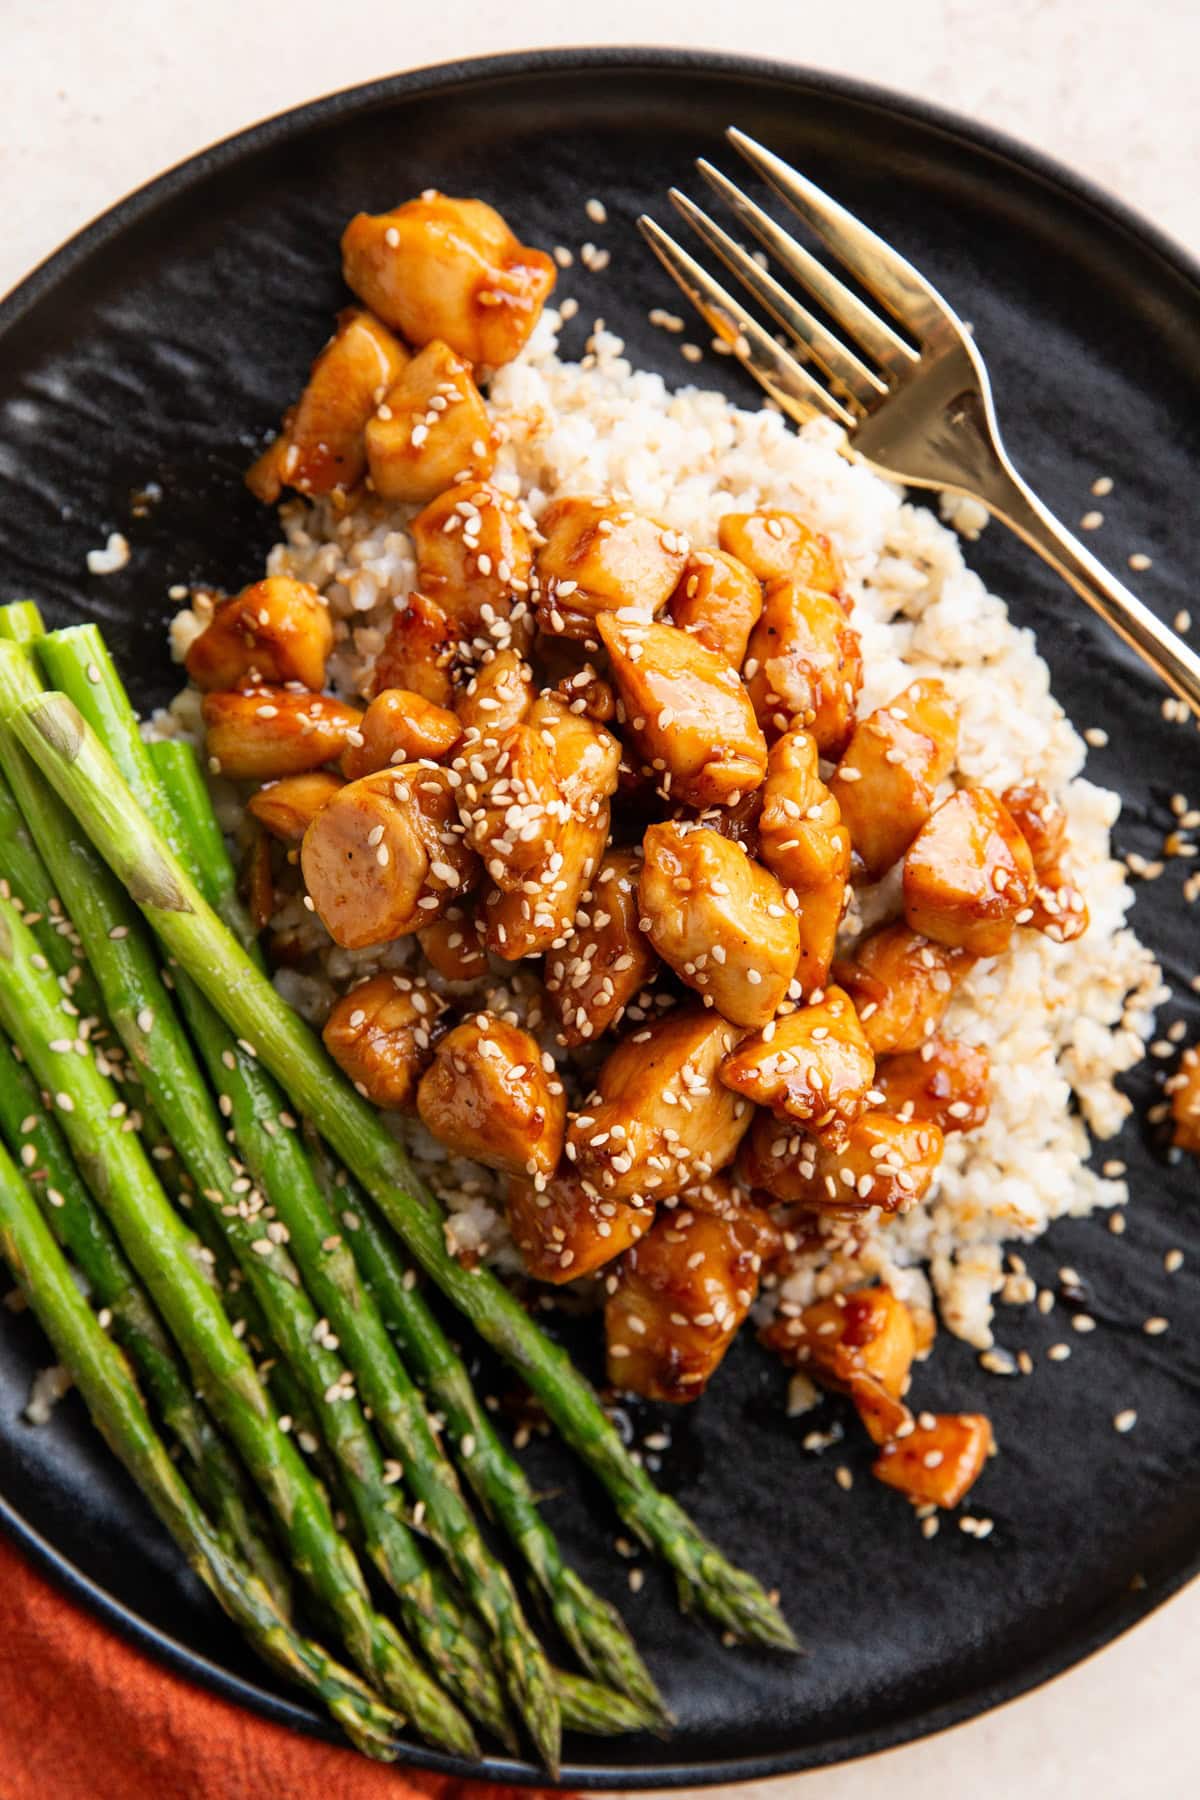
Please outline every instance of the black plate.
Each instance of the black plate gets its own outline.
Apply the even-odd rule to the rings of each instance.
[[[54,621],[99,617],[142,704],[165,698],[175,683],[163,645],[170,584],[205,577],[232,588],[259,572],[273,524],[240,485],[249,450],[280,415],[341,300],[335,240],[352,210],[381,208],[429,184],[493,199],[533,243],[603,241],[615,254],[607,275],[571,270],[560,287],[581,299],[572,350],[597,312],[625,337],[635,360],[681,382],[692,373],[646,312],[677,301],[631,225],[704,152],[724,161],[719,129],[735,121],[808,170],[904,248],[975,325],[1017,462],[1068,521],[1087,510],[1094,476],[1115,477],[1098,548],[1117,562],[1136,547],[1155,556],[1142,591],[1168,618],[1190,601],[1200,554],[1200,285],[1195,268],[1152,230],[1053,165],[959,120],[841,79],[715,56],[608,51],[522,55],[402,76],[286,115],[199,156],[119,206],[34,274],[0,309],[0,510],[6,591],[36,596]],[[1121,1138],[1136,1200],[1120,1240],[1099,1219],[1061,1224],[1028,1257],[1041,1279],[1068,1262],[1084,1273],[1098,1332],[1076,1337],[1064,1316],[1002,1310],[1001,1336],[1036,1359],[1030,1379],[986,1376],[968,1348],[945,1337],[918,1383],[923,1404],[986,1407],[1004,1450],[975,1497],[997,1524],[984,1543],[948,1527],[926,1544],[902,1501],[868,1478],[869,1450],[856,1430],[824,1458],[805,1454],[781,1406],[783,1378],[749,1340],[739,1343],[708,1398],[675,1419],[662,1477],[721,1540],[781,1591],[811,1655],[789,1662],[724,1651],[702,1626],[680,1623],[661,1570],[630,1595],[607,1504],[551,1445],[534,1445],[528,1463],[570,1557],[625,1608],[680,1719],[671,1741],[570,1745],[565,1784],[633,1788],[779,1774],[874,1751],[964,1719],[1064,1669],[1141,1617],[1195,1572],[1200,1553],[1200,1303],[1194,1278],[1163,1276],[1168,1246],[1200,1258],[1194,1165],[1172,1169],[1135,1124]],[[27,1319],[0,1314],[0,1479],[6,1527],[85,1600],[169,1663],[229,1696],[310,1731],[327,1729],[304,1704],[277,1690],[194,1583],[70,1398],[41,1431],[19,1415],[45,1346]],[[970,554],[981,574],[1035,628],[1070,716],[1111,733],[1091,770],[1126,799],[1117,844],[1153,856],[1168,825],[1169,794],[1194,782],[1195,738],[1160,717],[1161,690],[1044,569],[996,527]],[[1195,965],[1177,865],[1140,892],[1135,922],[1185,996],[1164,1017],[1197,1017],[1185,980]],[[119,527],[134,549],[122,574],[89,578],[85,553]],[[710,357],[705,377],[746,398],[739,372]],[[499,1758],[471,1772],[522,1781],[535,1772]],[[1131,1437],[1114,1433],[1111,1415],[1134,1404],[1141,1419]],[[164,497],[138,518],[130,497],[156,481]],[[1142,1320],[1161,1311],[1173,1320],[1165,1339],[1143,1336]],[[592,193],[606,198],[609,224],[592,226],[583,208]],[[1154,1094],[1151,1064],[1132,1083],[1142,1108]],[[1065,1336],[1076,1354],[1053,1366],[1043,1352]],[[448,1760],[413,1747],[407,1760],[446,1769]],[[850,1496],[834,1483],[837,1461],[856,1474]]]

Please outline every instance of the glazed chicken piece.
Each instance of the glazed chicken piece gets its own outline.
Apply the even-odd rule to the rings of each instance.
[[[279,437],[256,463],[246,479],[258,498],[273,504],[286,484],[311,497],[355,487],[367,469],[363,430],[370,418],[409,360],[409,352],[378,319],[359,309],[350,307],[338,315],[336,331],[312,364],[309,379],[296,406],[289,411]]]
[[[887,1214],[906,1211],[926,1196],[943,1154],[943,1134],[934,1122],[908,1120],[877,1108],[864,1112],[846,1128],[839,1142],[827,1132],[818,1140],[763,1111],[757,1115],[738,1162],[741,1179],[753,1189],[768,1192],[774,1199],[816,1212],[850,1213],[870,1207]]]
[[[719,1077],[726,1086],[783,1117],[804,1124],[810,1131],[829,1132],[832,1142],[844,1141],[845,1129],[871,1102],[867,1099],[873,1088],[874,1058],[848,993],[832,986],[816,998],[741,1041],[722,1064]]]
[[[799,928],[776,879],[736,844],[711,830],[667,822],[649,826],[643,841],[644,861],[640,882],[640,905],[649,940],[657,954],[690,986],[732,1024],[759,1028],[771,1020],[788,993],[799,951]]]
[[[596,1040],[618,1023],[627,1004],[654,975],[656,958],[639,926],[638,884],[642,859],[632,850],[610,850],[604,857],[583,899],[574,930],[562,949],[546,956],[545,986],[560,1025],[559,1042],[570,1049]]]
[[[432,923],[453,903],[462,899],[478,877],[478,861],[461,836],[453,790],[445,770],[423,764],[403,764],[344,785],[317,815],[305,834],[300,855],[303,875],[313,906],[335,942],[345,949],[359,949],[385,943]]]
[[[536,556],[539,585],[538,621],[544,631],[589,639],[593,634],[597,616],[612,609],[632,609],[648,618],[664,605],[674,590],[687,557],[687,541],[657,521],[626,506],[584,498],[566,498],[550,504],[538,522],[543,541]]]
[[[498,737],[528,716],[535,699],[532,671],[516,650],[507,647],[498,651],[479,667],[464,690],[457,697],[456,710],[468,739],[473,732],[477,737]]]
[[[497,888],[486,896],[483,913],[486,946],[490,951],[511,963],[565,946],[570,939],[579,905],[609,841],[610,809],[607,801],[585,820],[569,816],[550,855],[533,869],[519,888],[508,892]]]
[[[757,827],[762,861],[798,899],[799,957],[794,973],[805,996],[826,984],[831,966],[839,924],[844,910],[851,857],[850,834],[841,822],[838,804],[819,776],[819,759],[815,739],[805,730],[792,730],[776,740],[770,752]]]
[[[518,891],[534,869],[551,854],[561,828],[570,817],[570,806],[560,795],[555,754],[534,724],[526,723],[511,726],[499,739],[469,747],[463,759],[460,810],[468,841],[482,858],[490,878],[504,891]],[[482,781],[475,778],[479,766],[487,771]]]
[[[562,1082],[544,1069],[540,1048],[530,1033],[486,1011],[471,1016],[442,1039],[417,1091],[417,1113],[427,1129],[453,1152],[509,1174],[548,1179],[556,1169],[563,1146],[566,1106]]]
[[[943,1016],[958,982],[968,973],[975,959],[966,953],[928,940],[899,920],[865,936],[857,945],[853,961],[835,963],[834,977],[853,997],[862,1028],[877,1057],[894,1052],[918,1050],[934,1031]]]
[[[314,691],[324,686],[326,663],[333,644],[333,629],[326,603],[311,585],[282,577],[273,577],[254,583],[217,605],[208,626],[193,640],[186,657],[187,674],[195,685],[205,691],[232,690],[248,686],[297,682]]]
[[[472,377],[471,366],[444,343],[434,339],[405,367],[365,426],[365,446],[372,487],[383,499],[423,505],[454,484],[485,479],[494,464],[494,444],[485,403]]]
[[[326,695],[296,692],[286,688],[263,686],[239,693],[217,692],[206,694],[202,710],[210,771],[236,779],[264,781],[317,769],[339,757],[361,724],[362,712]]]
[[[740,671],[745,658],[750,634],[761,613],[763,604],[761,582],[743,563],[723,552],[700,551],[690,554],[668,605],[669,622],[697,637],[700,642]]]
[[[612,679],[623,707],[623,734],[642,759],[663,775],[672,797],[698,807],[730,804],[763,782],[768,748],[735,668],[678,627],[659,623],[630,621],[611,613],[599,616],[597,625],[610,657]]]
[[[1194,1045],[1182,1053],[1178,1070],[1166,1081],[1165,1090],[1170,1098],[1170,1107],[1173,1124],[1173,1144],[1179,1148],[1194,1155],[1200,1155],[1200,1052]]]
[[[378,973],[337,999],[321,1034],[327,1050],[363,1096],[382,1109],[408,1108],[413,1099],[417,1084],[432,1058],[438,1022],[447,1004],[424,983],[399,974]]]
[[[381,215],[357,214],[342,236],[343,274],[348,286],[383,320],[412,344],[423,345],[438,337],[468,360],[496,367],[513,359],[526,342],[557,279],[553,260],[541,251],[521,246],[501,215],[483,202],[429,192]]]
[[[876,1065],[875,1086],[884,1094],[887,1110],[902,1117],[933,1122],[945,1133],[974,1131],[986,1121],[989,1112],[990,1060],[987,1051],[952,1038],[933,1034],[918,1049],[881,1058]]]
[[[453,667],[460,647],[459,634],[438,604],[419,592],[411,593],[406,604],[393,613],[388,632],[373,669],[370,692],[373,698],[394,687],[414,692],[439,707],[448,708],[454,703]]]
[[[417,556],[418,588],[438,602],[466,636],[484,633],[497,621],[509,618],[514,599],[529,593],[533,553],[521,506],[496,488],[472,479],[447,489],[431,501],[408,527]]]
[[[649,1233],[626,1253],[613,1279],[605,1309],[608,1378],[616,1388],[660,1401],[687,1403],[699,1398],[723,1358],[757,1295],[764,1256],[777,1236],[768,1216],[750,1203],[736,1199],[728,1183],[719,1180],[681,1196],[677,1208],[661,1208]]]
[[[540,1186],[525,1178],[512,1178],[508,1191],[505,1210],[510,1231],[528,1272],[534,1279],[559,1285],[590,1275],[638,1241],[650,1227],[654,1217],[654,1206],[640,1201],[626,1203],[608,1198],[567,1169]]]
[[[916,1331],[910,1310],[884,1285],[831,1295],[800,1310],[784,1304],[774,1322],[761,1333],[761,1341],[790,1367],[804,1370],[826,1387],[850,1396],[875,1444],[887,1443],[912,1417],[903,1402],[917,1345]]]
[[[329,771],[317,770],[265,783],[247,802],[247,810],[278,840],[289,845],[298,844],[315,816],[343,785],[341,778]]]
[[[572,674],[562,677],[553,690],[556,697],[573,712],[581,712],[597,723],[609,723],[616,715],[616,698],[612,686],[598,674],[589,661]]]
[[[422,927],[417,934],[420,947],[428,962],[443,979],[452,982],[468,982],[480,979],[487,973],[488,963],[478,912],[454,904],[430,925]]]
[[[933,812],[905,856],[903,880],[905,915],[911,930],[979,957],[999,955],[1007,946],[1019,916],[1028,915],[1035,887],[1032,858],[1025,839],[1001,803],[984,787],[962,788]]]
[[[787,579],[842,600],[845,588],[844,570],[826,535],[816,532],[792,512],[776,509],[761,509],[748,514],[726,513],[719,522],[718,540],[722,550],[731,554],[764,583]]]
[[[1036,885],[1029,925],[1057,942],[1074,941],[1088,929],[1089,912],[1082,892],[1071,880],[1064,867],[1067,846],[1065,810],[1036,782],[1027,782],[1008,788],[1000,799],[1028,844],[1034,865]]]
[[[622,1040],[603,1063],[596,1078],[596,1089],[568,1125],[566,1154],[577,1174],[607,1199],[630,1200],[637,1194],[652,1202],[671,1196],[719,1171],[731,1161],[751,1118],[752,1107],[721,1084],[717,1070],[740,1034],[727,1021],[700,1007],[680,1007]]]
[[[823,757],[840,758],[850,740],[862,677],[861,642],[837,599],[788,578],[770,583],[766,589],[762,614],[751,635],[743,672],[757,719],[763,730],[773,737],[798,725],[811,732]]]
[[[962,1501],[982,1471],[991,1452],[994,1440],[990,1422],[984,1415],[960,1414],[920,1415],[911,1433],[884,1444],[872,1471],[881,1481],[905,1494],[915,1504],[931,1504],[952,1509]]]
[[[959,710],[939,681],[924,679],[913,683],[888,704],[859,721],[830,784],[868,881],[877,881],[904,853],[933,810],[935,790],[952,770],[957,744]]]
[[[352,781],[396,764],[423,760],[438,761],[448,757],[461,740],[462,726],[456,714],[431,702],[412,690],[396,688],[382,690],[368,705],[357,731],[361,742],[352,742],[342,758],[342,771]]]

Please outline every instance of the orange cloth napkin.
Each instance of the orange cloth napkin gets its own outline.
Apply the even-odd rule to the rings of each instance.
[[[160,1667],[58,1592],[8,1543],[0,1539],[0,1797],[4,1800],[329,1800],[505,1800],[531,1791],[481,1785],[370,1762],[357,1754],[298,1734],[224,1701]]]

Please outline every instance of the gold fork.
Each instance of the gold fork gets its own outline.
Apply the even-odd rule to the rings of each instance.
[[[941,294],[891,246],[787,163],[737,129],[728,130],[727,139],[826,245],[860,286],[894,319],[900,330],[852,291],[721,172],[701,158],[696,167],[738,220],[765,248],[777,266],[814,300],[839,330],[831,330],[684,193],[672,188],[670,197],[681,216],[775,321],[803,358],[793,354],[666,232],[645,214],[638,224],[657,256],[707,322],[786,414],[800,424],[822,415],[846,428],[850,452],[895,481],[975,498],[1033,548],[1200,715],[1200,658],[1086,548],[1046,507],[1016,471],[1001,442],[986,368],[969,332]]]

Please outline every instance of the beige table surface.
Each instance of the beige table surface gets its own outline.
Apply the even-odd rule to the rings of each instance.
[[[1092,176],[1200,253],[1200,109],[1196,102],[1200,9],[1192,0],[1004,0],[851,0],[818,8],[798,0],[614,0],[587,15],[545,0],[441,0],[424,7],[393,0],[292,0],[269,6],[242,0],[0,0],[0,293],[68,235],[128,190],[207,143],[294,103],[402,68],[505,49],[586,42],[690,43],[805,62],[907,90],[1008,130]],[[1083,1800],[1180,1800],[1200,1794],[1195,1722],[1200,1674],[1200,1590],[1198,1584],[1095,1659],[1032,1696],[948,1734],[867,1762],[734,1792],[791,1800]]]

